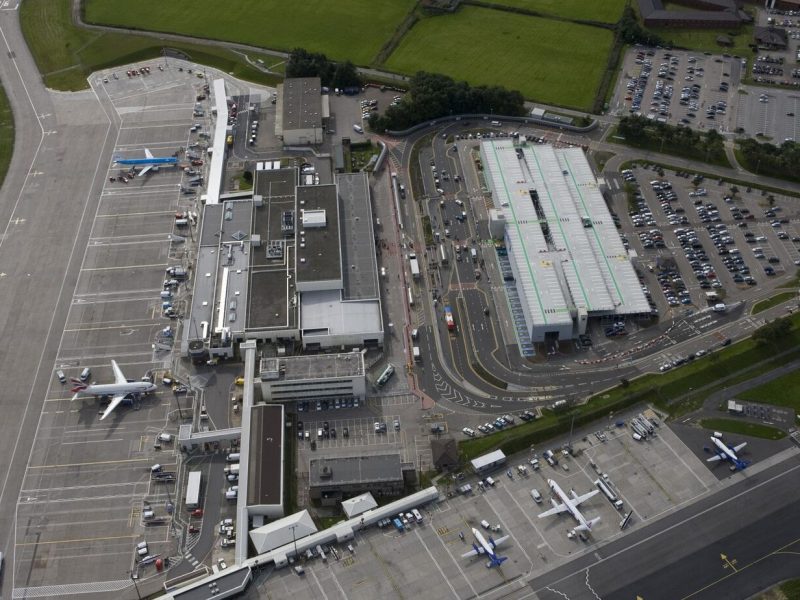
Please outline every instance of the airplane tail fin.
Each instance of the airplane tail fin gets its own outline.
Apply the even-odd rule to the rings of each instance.
[[[590,529],[599,522],[600,522],[601,518],[599,517],[595,517],[597,518],[592,519],[589,521],[588,522],[589,529]]]
[[[740,460],[738,460],[738,459],[734,461],[735,467],[736,465],[736,470],[742,470],[746,468],[750,463],[748,461]]]
[[[507,560],[508,557],[494,555],[491,560],[491,565],[495,567],[499,567],[503,562]]]
[[[76,394],[80,392],[85,390],[87,387],[84,383],[79,383],[74,386],[74,387],[70,389],[71,392]]]

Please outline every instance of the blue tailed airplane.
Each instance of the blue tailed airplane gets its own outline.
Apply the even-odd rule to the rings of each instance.
[[[462,555],[462,559],[478,555],[484,555],[488,557],[487,568],[498,567],[508,558],[506,557],[498,556],[495,551],[495,548],[507,540],[510,536],[504,536],[495,540],[490,536],[488,542],[477,529],[472,528],[472,532],[478,543],[472,542],[473,550]]]
[[[731,462],[735,470],[741,470],[745,468],[749,465],[749,462],[738,458],[737,453],[746,446],[747,441],[732,447],[730,447],[716,436],[712,436],[710,439],[716,447],[715,455],[708,459],[707,462],[712,462],[722,460],[726,460]]]
[[[146,158],[128,158],[114,157],[114,161],[116,164],[132,166],[132,167],[141,166],[143,167],[139,174],[140,175],[144,174],[154,167],[163,166],[173,166],[177,164],[178,160],[176,157],[154,157],[149,149],[144,149]]]

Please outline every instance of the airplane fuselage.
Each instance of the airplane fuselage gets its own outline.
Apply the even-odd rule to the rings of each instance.
[[[157,386],[150,382],[137,381],[139,382],[134,382],[114,384],[96,384],[90,385],[83,389],[77,391],[77,396],[111,396],[121,394],[142,394],[152,392],[156,390]]]
[[[552,491],[556,494],[572,516],[579,524],[583,528],[588,530],[591,529],[591,524],[587,521],[578,508],[573,502],[573,499],[566,493],[562,489],[554,480],[548,480],[548,483]]]
[[[151,158],[141,158],[123,159],[119,158],[115,160],[116,164],[137,166],[156,165],[168,165],[177,164],[177,158],[173,157],[155,157]]]
[[[490,560],[489,566],[500,566],[501,563],[506,560],[504,557],[500,557],[496,554],[495,549],[483,536],[480,531],[475,528],[472,528],[472,532],[475,538],[482,549],[485,556],[487,556]]]

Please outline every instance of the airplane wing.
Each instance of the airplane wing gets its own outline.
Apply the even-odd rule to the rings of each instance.
[[[490,544],[494,547],[492,548],[496,548],[509,539],[510,535],[506,535],[496,539],[490,539]]]
[[[565,504],[562,503],[555,506],[551,509],[539,514],[538,517],[541,518],[565,512],[567,512],[567,508]]]
[[[127,383],[127,379],[119,367],[116,361],[112,360],[111,362],[114,375],[115,383],[120,384]]]
[[[707,462],[715,462],[721,460],[723,455],[720,453],[721,454],[716,454],[713,456],[707,459]]]
[[[144,150],[146,158],[150,159],[154,158],[150,150],[145,148],[145,150]]]
[[[118,405],[122,402],[125,397],[125,394],[117,394],[112,398],[107,407],[101,416],[100,421],[104,419],[115,410]]]
[[[483,554],[484,552],[483,548],[481,547],[476,548],[478,549],[474,548],[466,553],[462,554],[462,558],[466,558],[475,556],[479,554]]]
[[[596,488],[595,490],[588,492],[585,494],[576,497],[573,501],[573,506],[577,506],[588,499],[600,492]]]
[[[145,165],[141,170],[138,175],[141,176],[148,172],[148,171],[152,169],[153,165]]]
[[[744,442],[732,448],[733,452],[736,453],[737,453],[747,445],[747,442]]]

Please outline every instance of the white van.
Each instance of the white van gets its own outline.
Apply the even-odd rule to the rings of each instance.
[[[79,376],[80,380],[84,382],[88,380],[91,374],[91,371],[89,367],[85,367],[81,372]]]
[[[226,458],[226,462],[232,463],[235,462],[239,462],[240,457],[240,453],[230,453]]]
[[[354,131],[360,134],[363,134],[363,129],[360,125],[356,124],[354,124],[353,127]]]
[[[413,510],[412,508],[412,513],[417,523],[422,523],[423,519],[423,518],[420,512],[415,508]]]
[[[542,497],[540,493],[537,489],[532,489],[530,493],[534,501],[539,505],[542,501]]]

